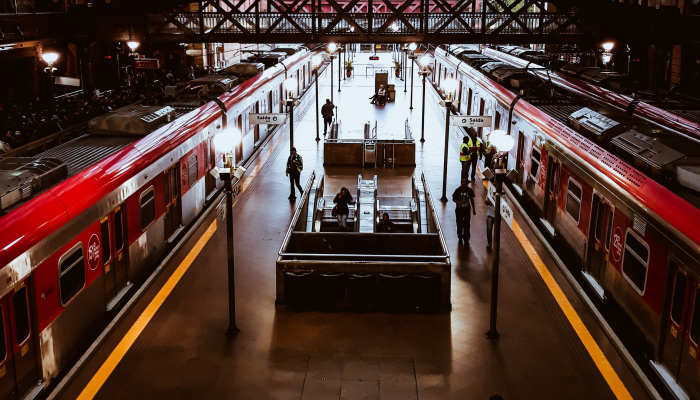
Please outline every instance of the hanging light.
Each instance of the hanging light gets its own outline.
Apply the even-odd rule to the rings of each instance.
[[[132,40],[128,41],[127,40],[127,45],[133,53],[140,45],[140,42]]]
[[[51,66],[58,60],[59,56],[60,55],[56,52],[43,52],[41,56],[42,60],[50,67]]]

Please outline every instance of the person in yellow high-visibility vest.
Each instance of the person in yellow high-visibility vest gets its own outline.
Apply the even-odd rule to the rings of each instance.
[[[479,156],[483,154],[483,144],[480,138],[476,137],[476,131],[472,129],[468,129],[469,136],[463,136],[463,142],[460,146],[460,160],[462,167],[461,179],[469,181],[469,170],[471,165],[471,181],[475,180],[476,167]]]

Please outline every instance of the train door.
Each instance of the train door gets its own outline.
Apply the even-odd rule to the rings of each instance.
[[[284,107],[284,101],[283,84],[281,83],[279,87],[279,113],[283,113],[285,112]]]
[[[674,271],[673,284],[670,290],[670,303],[667,312],[667,324],[662,355],[664,364],[672,376],[684,388],[694,394],[700,389],[697,379],[698,369],[698,345],[700,338],[700,290],[697,277],[693,276],[687,267],[672,258],[669,264],[669,271]]]
[[[459,80],[458,94],[457,99],[459,100],[463,99],[462,98],[462,84],[463,84],[462,80]],[[458,113],[461,113],[462,103],[463,102],[459,101],[457,105]]]
[[[483,116],[484,115],[485,105],[485,101],[482,97],[480,100],[479,109],[479,116]],[[481,138],[483,137],[482,131],[483,133],[483,129],[484,128],[480,127],[478,129],[478,137]]]
[[[609,223],[612,219],[612,207],[597,193],[593,193],[592,209],[589,230],[586,270],[596,281],[600,282],[607,262],[607,249],[605,241],[609,227]]]
[[[260,125],[255,123],[254,128],[254,142],[256,146],[257,146],[260,139]],[[255,105],[255,113],[259,113],[260,111],[260,105],[258,100]]]
[[[238,165],[242,164],[243,152],[243,139],[244,135],[243,124],[243,115],[239,113],[237,120],[237,126],[241,134],[239,141],[235,146],[235,160]]]
[[[179,164],[178,162],[164,172],[164,181],[165,203],[166,210],[165,215],[165,221],[164,228],[166,241],[181,227],[181,218],[182,214],[181,210],[180,187],[180,171]],[[205,154],[205,158],[209,159],[209,154]],[[207,193],[210,193],[209,188],[207,188]]]
[[[465,111],[468,116],[471,112],[472,104],[472,95],[473,93],[471,88],[468,88],[467,106],[466,111]]]
[[[0,398],[7,399],[15,398],[19,399],[24,397],[28,392],[37,387],[40,378],[36,355],[36,344],[32,321],[30,317],[29,290],[26,280],[0,300],[0,341]]]
[[[556,215],[559,186],[560,167],[558,162],[550,156],[548,165],[547,166],[547,173],[545,189],[544,206],[544,213],[545,219],[553,228]]]
[[[111,256],[104,264],[105,285],[106,297],[109,300],[106,309],[110,312],[118,303],[122,293],[127,286],[128,278],[128,265],[129,259],[128,255],[127,232],[125,212],[125,205],[123,204],[116,208],[109,216],[101,221],[101,226],[103,242],[106,240],[106,231],[111,239]],[[103,254],[104,260],[107,257]]]
[[[518,186],[522,186],[523,179],[524,175],[524,157],[525,137],[523,132],[519,130],[518,135],[517,154],[516,161],[516,165],[517,179],[516,183]]]

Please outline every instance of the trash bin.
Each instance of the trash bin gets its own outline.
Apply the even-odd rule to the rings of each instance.
[[[310,308],[311,304],[314,282],[313,281],[313,270],[307,270],[303,271],[287,271],[284,273],[285,285],[285,297],[286,303],[290,309],[298,311],[306,310]]]
[[[379,296],[379,305],[381,310],[389,312],[403,312],[412,310],[412,305],[410,289],[411,281],[408,275],[404,274],[389,274],[381,273],[379,276],[378,290]]]
[[[349,275],[347,282],[347,300],[352,310],[362,312],[374,311],[376,302],[376,276],[372,274],[367,274],[357,273]]]
[[[411,276],[412,284],[411,284],[413,296],[412,298],[414,307],[420,312],[435,312],[439,310],[440,302],[441,279],[439,274],[427,274],[416,274]]]
[[[343,273],[331,273],[320,273],[318,276],[317,295],[316,300],[314,305],[324,311],[337,311],[343,307],[345,300],[345,277]]]

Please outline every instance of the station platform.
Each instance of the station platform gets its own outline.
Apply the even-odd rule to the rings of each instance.
[[[435,204],[452,262],[452,310],[431,314],[293,312],[275,305],[275,261],[295,206],[287,200],[290,183],[284,172],[289,145],[288,135],[279,134],[266,145],[247,174],[234,211],[237,313],[238,335],[226,335],[228,321],[225,223],[214,211],[109,334],[101,346],[52,398],[149,399],[486,399],[497,393],[505,399],[576,399],[649,398],[646,392],[599,325],[517,211],[513,230],[503,223],[501,247],[498,326],[501,337],[495,341],[484,336],[489,327],[492,253],[486,250],[484,188],[480,182],[475,183],[477,216],[472,217],[470,243],[458,245],[453,202]],[[340,94],[334,77],[334,99],[344,129],[361,129],[364,122],[376,120],[379,132],[395,131],[403,136],[404,122],[408,118],[416,139],[416,167],[424,172],[436,200],[441,194],[444,138],[444,110],[430,84],[426,84],[425,143],[420,144],[421,81],[415,69],[413,111],[409,111],[409,92],[403,92],[403,81],[396,81],[396,101],[379,108],[368,103],[375,84],[372,76],[365,77],[363,64],[370,64],[367,54],[356,54],[354,77],[343,80]],[[304,159],[303,184],[313,170],[323,173],[323,141],[316,142],[312,89],[300,108],[301,118],[296,122],[294,144]],[[458,135],[452,127],[447,191],[449,196],[459,184]],[[329,68],[319,78],[319,106],[330,96]],[[383,54],[377,63],[391,64],[390,54]]]

